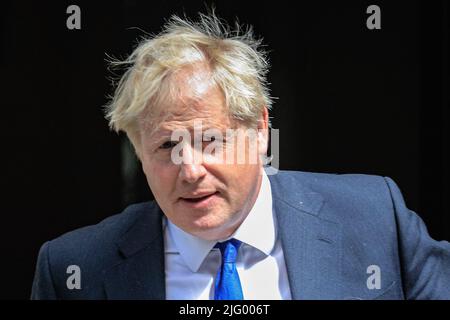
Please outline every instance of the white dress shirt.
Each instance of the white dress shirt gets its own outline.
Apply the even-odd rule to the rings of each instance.
[[[253,300],[265,299],[270,300],[291,299],[291,295],[281,243],[277,236],[277,227],[275,215],[272,209],[272,197],[270,181],[264,172],[261,187],[256,202],[245,220],[230,238],[234,238],[242,242],[238,254],[236,265],[242,287],[244,299]],[[205,300],[214,299],[214,283],[217,272],[221,264],[221,255],[219,249],[214,248],[216,241],[203,240],[180,229],[169,220],[165,218],[164,229],[166,298],[170,300],[177,299]]]

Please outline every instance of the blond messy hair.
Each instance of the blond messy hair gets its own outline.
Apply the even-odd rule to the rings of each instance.
[[[127,70],[118,83],[113,96],[105,109],[110,128],[117,132],[124,131],[128,136],[136,148],[137,136],[139,130],[138,119],[143,111],[151,113],[151,109],[155,107],[155,102],[168,94],[165,89],[164,81],[181,68],[199,63],[206,63],[211,72],[211,79],[222,91],[231,117],[244,123],[248,126],[256,126],[264,108],[271,109],[272,99],[269,94],[268,84],[266,76],[269,67],[265,52],[261,47],[261,40],[254,38],[251,26],[244,29],[237,23],[234,31],[213,13],[207,15],[200,13],[199,20],[195,22],[173,15],[164,26],[162,32],[155,36],[143,40],[126,60],[120,61],[110,61],[113,66],[128,66]]]

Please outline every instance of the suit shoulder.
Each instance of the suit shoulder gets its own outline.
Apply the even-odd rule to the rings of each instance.
[[[278,174],[270,178],[275,190],[275,195],[282,199],[307,193],[317,193],[324,199],[327,208],[332,210],[327,210],[331,215],[335,215],[339,214],[339,217],[331,218],[341,220],[346,217],[350,219],[387,219],[391,221],[386,212],[393,213],[393,203],[390,189],[387,183],[394,183],[388,178],[376,175],[358,174],[334,174],[291,171],[280,171]]]
[[[387,190],[386,178],[378,175],[360,174],[348,174],[326,173],[321,173],[297,171],[280,171],[270,180],[275,180],[278,184],[291,186],[292,185],[301,185],[314,191],[318,191],[322,192],[328,189],[332,190],[333,189],[340,190],[343,192],[361,192],[380,191],[380,188]]]
[[[156,221],[155,219],[149,219],[152,214],[157,215],[157,206],[155,202],[146,202],[129,206],[123,212],[107,218],[97,224],[81,228],[64,234],[57,238],[45,243],[41,248],[38,260],[38,267],[33,288],[34,296],[50,296],[69,299],[82,297],[95,299],[104,298],[104,294],[102,284],[104,273],[121,261],[123,257],[118,248],[118,243],[127,232],[141,222]],[[82,290],[68,290],[67,283],[68,275],[74,266],[82,276]]]
[[[115,250],[115,243],[142,215],[153,211],[156,204],[153,202],[146,202],[129,205],[122,212],[109,217],[94,225],[87,226],[68,232],[48,242],[49,249],[52,257],[56,257],[60,260],[68,260],[82,256],[88,259],[90,254],[95,254],[98,259],[98,254],[106,254]]]

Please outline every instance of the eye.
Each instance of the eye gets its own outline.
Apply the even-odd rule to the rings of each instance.
[[[176,141],[167,141],[165,142],[159,146],[159,149],[161,149],[165,150],[170,149],[177,145],[179,143]]]
[[[212,142],[216,140],[216,137],[212,136],[205,136],[207,135],[203,136],[203,142]]]

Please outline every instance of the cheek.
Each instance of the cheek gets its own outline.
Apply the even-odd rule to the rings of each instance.
[[[174,189],[175,185],[177,176],[177,172],[174,167],[166,164],[161,163],[157,161],[145,161],[143,164],[143,170],[145,174],[150,188],[155,195],[155,196],[160,195],[164,196],[168,194],[173,187]]]
[[[250,165],[226,165],[221,168],[221,175],[224,179],[231,199],[229,200],[240,202],[247,199],[248,195],[246,191],[250,191],[258,179],[258,175],[260,171],[260,167],[257,165]]]

